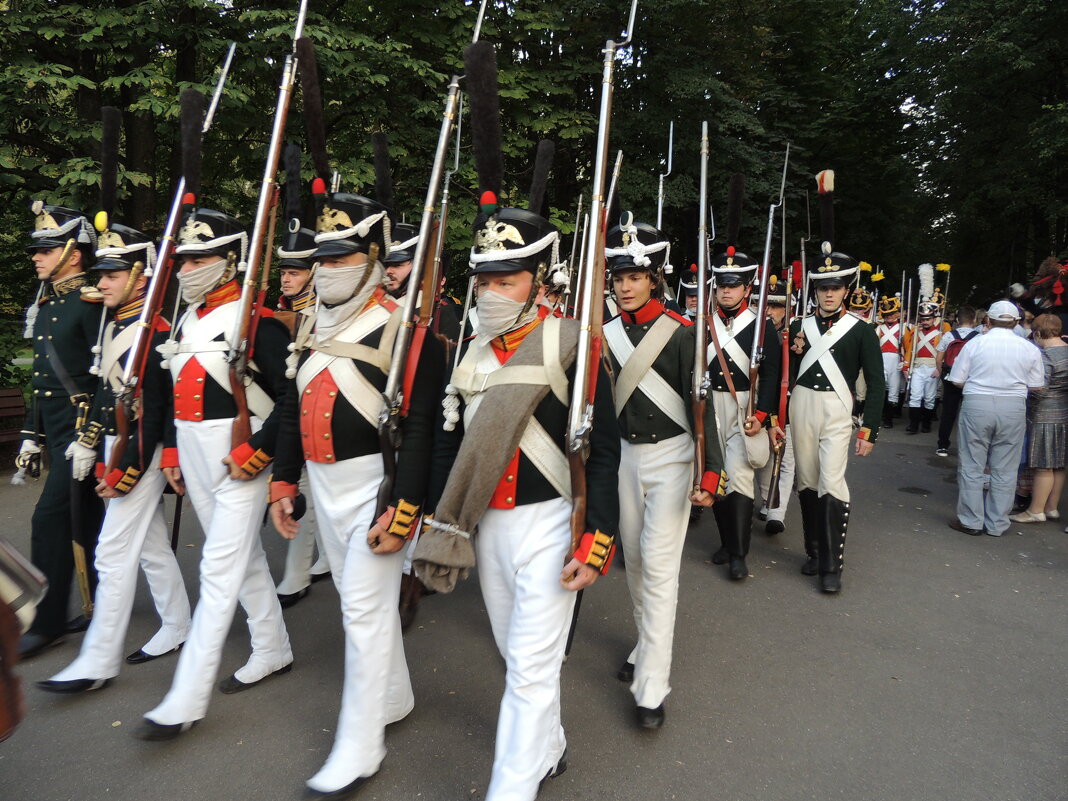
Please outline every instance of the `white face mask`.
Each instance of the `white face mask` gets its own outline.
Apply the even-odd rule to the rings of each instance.
[[[222,280],[227,267],[227,259],[223,258],[215,262],[178,275],[179,284],[183,300],[189,303],[198,303],[203,301],[207,293],[218,286]]]
[[[315,272],[314,281],[316,295],[322,304],[317,314],[316,330],[320,338],[328,338],[361,311],[373,292],[382,284],[384,273],[381,263],[328,268],[320,266]],[[358,286],[359,292],[355,294]]]
[[[514,300],[492,290],[487,290],[478,297],[476,332],[484,337],[493,338],[521,327],[532,321],[537,316],[538,308],[534,303],[525,313],[521,313],[527,302]]]

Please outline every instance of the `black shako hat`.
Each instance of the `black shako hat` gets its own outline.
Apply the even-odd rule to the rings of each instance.
[[[375,200],[359,195],[348,193],[334,193],[328,196],[316,221],[316,226],[314,259],[332,256],[340,256],[356,253],[370,254],[371,244],[377,244],[377,258],[381,261],[388,257],[391,238],[391,226],[388,208]]]
[[[47,205],[38,200],[33,203],[31,208],[35,216],[34,230],[29,234],[29,241],[25,248],[27,252],[31,252],[65,246],[69,240],[73,239],[86,256],[91,258],[96,248],[96,232],[89,220],[83,212],[60,206]]]
[[[724,287],[746,285],[752,283],[756,275],[757,262],[744,253],[737,251],[734,246],[728,246],[725,252],[713,259],[711,272],[715,285]]]
[[[179,231],[175,255],[196,257],[211,255],[227,258],[231,252],[237,254],[240,261],[244,261],[247,257],[248,245],[248,236],[244,225],[236,218],[222,212],[209,209],[198,208],[186,215]]]
[[[314,261],[313,257],[316,251],[315,233],[312,229],[301,226],[299,218],[294,217],[290,220],[290,225],[283,237],[282,242],[277,251],[279,259],[278,267],[282,268],[310,270]]]
[[[605,241],[605,253],[609,271],[613,273],[623,271],[646,270],[658,277],[668,261],[671,248],[667,239],[656,227],[646,223],[633,223],[633,217],[629,212],[623,215],[625,219],[620,223],[607,231]]]
[[[141,262],[144,273],[150,275],[155,263],[155,249],[151,237],[131,227],[122,224],[109,222],[106,229],[98,236],[98,248],[95,255],[97,260],[91,270],[101,272],[131,270],[137,262]]]
[[[396,223],[392,229],[392,238],[388,256],[383,260],[386,265],[402,263],[412,261],[418,241],[419,230],[417,226],[409,223]]]
[[[537,276],[542,275],[558,261],[558,249],[559,233],[553,224],[539,215],[525,209],[505,208],[495,208],[485,219],[481,226],[476,229],[470,257],[470,274],[510,272],[525,270]],[[489,204],[483,202],[483,210]]]

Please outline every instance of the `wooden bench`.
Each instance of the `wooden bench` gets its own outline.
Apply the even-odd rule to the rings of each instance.
[[[17,388],[0,389],[0,443],[4,443],[16,441],[22,438],[21,432],[27,409],[22,389]]]

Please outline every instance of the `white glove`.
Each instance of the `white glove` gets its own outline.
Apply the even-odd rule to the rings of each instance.
[[[33,440],[27,439],[22,441],[19,453],[20,456],[24,454],[40,454],[42,450]]]
[[[93,468],[97,460],[97,451],[75,441],[70,443],[65,453],[66,458],[72,462],[71,466],[73,478],[78,481],[85,479]]]

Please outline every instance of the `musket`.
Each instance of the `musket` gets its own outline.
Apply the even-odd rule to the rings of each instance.
[[[439,281],[434,274],[440,262],[435,259],[437,245],[431,241],[436,231],[438,237],[443,236],[443,227],[435,221],[436,209],[442,186],[454,126],[457,122],[460,98],[460,76],[453,74],[450,79],[430,177],[425,196],[418,237],[413,256],[409,287],[423,286],[423,293],[409,291],[404,299],[400,326],[395,339],[390,366],[383,395],[383,406],[379,414],[378,427],[385,467],[385,476],[379,488],[377,517],[385,511],[392,493],[396,470],[395,451],[399,444],[401,421],[407,411],[404,385],[412,382],[427,331]],[[483,0],[476,23],[472,41],[477,43],[486,6]],[[417,298],[421,293],[423,297],[418,321],[415,314]],[[469,303],[465,303],[464,322],[469,312]],[[474,283],[469,282],[468,299]]]
[[[581,192],[576,209],[575,224],[573,231],[572,243],[570,256],[568,262],[570,272],[573,276],[576,265],[576,257],[582,237],[583,207],[584,196]]]
[[[793,301],[793,283],[794,271],[792,267],[787,267],[786,290],[786,311],[783,321],[781,349],[781,370],[778,418],[773,422],[785,432],[787,424],[788,402],[790,387],[790,325],[792,321]],[[781,502],[779,484],[786,443],[783,437],[776,442],[774,453],[767,502],[768,509],[778,509]]]
[[[809,276],[807,268],[806,249],[807,244],[811,241],[811,219],[809,197],[809,193],[807,189],[805,192],[806,206],[806,235],[800,238],[800,259],[802,267],[802,285],[800,297],[801,313],[802,319],[808,315],[809,303],[808,295],[810,285]]]
[[[695,348],[692,381],[692,391],[691,404],[693,412],[695,458],[692,488],[694,493],[700,491],[705,462],[705,442],[707,434],[704,425],[704,419],[710,382],[707,361],[707,294],[706,279],[708,268],[708,200],[707,196],[709,145],[707,121],[703,121],[701,131],[699,213],[697,271],[697,308],[694,328],[695,334]]]
[[[272,128],[248,252],[238,309],[233,330],[228,338],[229,348],[226,358],[229,366],[229,379],[236,409],[231,438],[232,446],[236,447],[248,441],[252,436],[250,411],[245,390],[246,384],[251,378],[249,365],[254,355],[254,319],[260,315],[260,271],[265,264],[264,251],[270,249],[272,244],[268,239],[277,191],[276,182],[286,122],[298,70],[297,43],[302,37],[307,10],[308,0],[301,0],[294,31],[292,51],[286,55],[282,70]]]
[[[657,209],[657,219],[656,226],[658,230],[662,230],[662,225],[664,201],[664,182],[667,177],[671,175],[673,167],[673,144],[674,120],[669,124],[669,141],[667,159],[667,168],[666,172],[659,174],[659,179]],[[703,123],[703,130],[707,124]]]
[[[615,160],[608,193],[605,204],[606,213],[610,213],[618,188],[618,181],[621,173],[621,169],[623,158],[623,151],[619,149]]]
[[[775,213],[778,208],[784,204],[785,186],[789,161],[790,146],[788,142],[785,155],[779,194],[777,201],[769,206],[764,252],[759,274],[760,290],[757,304],[753,343],[750,358],[749,383],[750,389],[747,402],[746,419],[754,414],[757,378],[760,364],[764,357],[764,337],[766,326],[766,312],[772,241]]]
[[[460,146],[462,134],[463,94],[460,94],[456,118],[455,133],[454,158],[453,166],[445,172],[442,190],[438,228],[435,242],[433,270],[438,282],[433,287],[435,302],[435,310],[440,299],[440,285],[443,274],[443,256],[449,209],[450,193],[450,185],[452,176],[459,171],[460,161]],[[435,312],[434,317],[435,324],[434,331],[438,331],[439,314]]]
[[[611,113],[614,85],[614,63],[617,52],[631,44],[638,0],[632,0],[628,23],[621,42],[607,40],[603,51],[604,55],[599,119],[589,220],[590,232],[586,244],[582,285],[583,304],[581,310],[576,309],[580,322],[575,371],[568,419],[567,448],[571,479],[573,502],[571,518],[571,552],[574,552],[585,529],[587,494],[585,467],[585,453],[589,444],[593,423],[593,401],[601,358],[603,310],[606,219],[605,198]]]
[[[119,401],[124,406],[128,417],[149,355],[152,335],[162,311],[163,300],[173,269],[173,254],[179,225],[184,208],[194,202],[187,198],[187,177],[183,171],[177,182],[157,254],[155,269],[147,285],[144,305],[134,331],[134,335],[122,376],[122,386],[117,393],[116,414],[119,410]],[[201,137],[210,130],[226,81],[236,47],[236,42],[231,42],[219,74],[213,95],[200,127]]]

